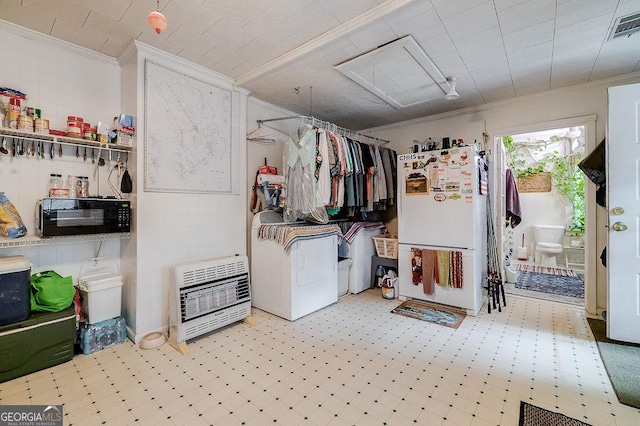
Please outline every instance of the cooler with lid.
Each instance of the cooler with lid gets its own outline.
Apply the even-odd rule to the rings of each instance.
[[[31,308],[30,303],[30,277],[31,265],[25,256],[10,256],[8,257],[0,257],[0,325],[8,324],[24,320],[29,317]]]

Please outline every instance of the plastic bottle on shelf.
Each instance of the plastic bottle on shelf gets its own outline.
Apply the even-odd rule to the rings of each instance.
[[[76,198],[77,196],[77,177],[75,176],[68,175],[66,183],[66,187],[68,188],[69,192],[69,197],[72,198]]]

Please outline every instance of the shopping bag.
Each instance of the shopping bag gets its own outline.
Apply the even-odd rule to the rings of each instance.
[[[44,271],[32,275],[30,280],[31,284],[31,310],[42,312],[58,312],[68,308],[71,304],[76,292],[73,284],[72,277],[62,277],[54,271]]]

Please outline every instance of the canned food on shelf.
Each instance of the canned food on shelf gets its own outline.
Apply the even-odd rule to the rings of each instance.
[[[19,115],[18,117],[17,128],[19,130],[28,131],[32,132],[34,129],[33,121],[33,117],[28,115]]]

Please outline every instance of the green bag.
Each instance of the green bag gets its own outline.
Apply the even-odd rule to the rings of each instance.
[[[75,290],[71,276],[67,277],[62,277],[54,271],[44,271],[32,275],[30,279],[31,285],[31,311],[48,312],[58,312],[68,308],[71,304],[75,294]]]

